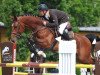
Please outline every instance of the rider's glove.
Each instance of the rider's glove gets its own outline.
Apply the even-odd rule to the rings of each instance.
[[[43,25],[47,26],[46,25],[46,21],[43,21]]]

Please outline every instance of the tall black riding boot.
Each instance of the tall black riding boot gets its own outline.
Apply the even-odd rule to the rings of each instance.
[[[64,40],[70,40],[68,33],[64,32],[63,33],[61,36],[61,39]]]
[[[73,31],[69,31],[66,29],[65,29],[62,35],[61,35],[63,40],[73,40],[74,39],[74,35]]]

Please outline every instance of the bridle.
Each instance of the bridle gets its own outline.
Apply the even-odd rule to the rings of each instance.
[[[14,21],[12,26],[13,28],[13,32],[14,30],[14,28],[16,32],[14,32],[11,33],[17,36],[15,37],[19,38],[21,35],[19,31],[21,23],[20,25],[19,21],[15,21],[15,23]],[[17,23],[19,24],[16,24]]]

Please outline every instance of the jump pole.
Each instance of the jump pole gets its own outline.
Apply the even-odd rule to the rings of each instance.
[[[74,40],[69,41],[61,40],[61,37],[58,37],[57,39],[59,42],[59,75],[76,75],[76,41]]]
[[[56,63],[40,63],[26,62],[17,62],[17,61],[14,63],[0,63],[0,67],[29,67],[42,68],[58,68],[58,65],[60,64]],[[95,68],[95,65],[89,64],[76,64],[75,67],[78,68],[91,68],[89,69]]]

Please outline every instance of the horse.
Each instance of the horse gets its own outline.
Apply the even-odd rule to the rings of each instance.
[[[27,27],[29,29],[34,33],[32,34],[35,39],[35,42],[38,47],[47,49],[50,48],[50,47],[53,43],[55,39],[55,34],[54,30],[43,25],[43,23],[44,19],[43,21],[40,17],[30,16],[17,16],[19,17],[15,17],[13,18],[12,29],[11,36],[11,40],[15,42],[17,40],[16,36],[17,37],[22,34]],[[93,64],[94,62],[92,57],[91,56],[91,43],[87,37],[76,33],[74,33],[74,39],[76,40],[77,48],[77,58],[81,64],[82,63],[87,64],[87,63],[89,64]],[[54,52],[58,52],[59,51],[58,48],[59,42],[57,42],[52,51]]]

